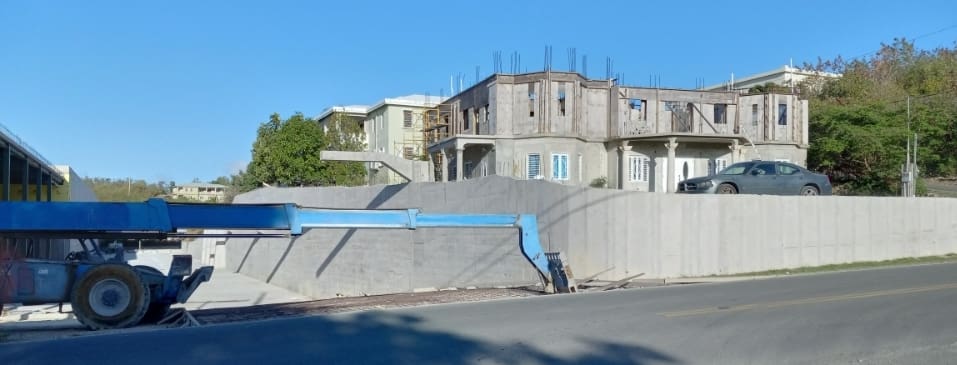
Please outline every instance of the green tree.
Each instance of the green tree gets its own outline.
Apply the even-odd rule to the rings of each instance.
[[[896,39],[890,44],[882,44],[881,49],[870,58],[850,61],[839,58],[805,66],[816,70],[839,73],[842,77],[821,82],[822,87],[810,93],[810,147],[808,159],[808,167],[827,173],[842,192],[852,194],[893,195],[899,191],[901,167],[904,162],[907,140],[916,133],[919,137],[918,159],[922,177],[953,176],[957,171],[957,159],[952,151],[957,151],[957,71],[957,48],[941,48],[929,51],[916,49],[913,43],[903,39]],[[911,100],[909,122],[907,114],[908,96]]]
[[[362,151],[365,147],[364,141],[365,137],[359,120],[335,114],[324,131],[316,120],[304,117],[301,113],[297,113],[283,121],[278,114],[273,114],[268,121],[260,125],[252,150],[252,160],[245,171],[235,176],[232,182],[241,191],[248,191],[262,184],[281,186],[356,185],[365,183],[365,170],[362,164],[354,162],[322,161],[319,153],[324,150]]]
[[[328,143],[326,150],[337,151],[364,151],[366,147],[364,130],[361,119],[341,113],[335,113],[330,117],[330,121],[326,127],[325,135]],[[364,164],[360,162],[328,161],[323,161],[327,169],[323,182],[327,185],[355,186],[365,184],[367,176]]]
[[[93,178],[87,177],[83,179],[92,189],[99,200],[106,202],[141,202],[150,198],[163,196],[164,192],[163,187],[155,183],[149,183],[143,180],[101,178],[95,177]]]

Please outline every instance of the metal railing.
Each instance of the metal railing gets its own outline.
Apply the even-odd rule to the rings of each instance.
[[[45,164],[52,169],[54,164],[48,160],[23,140],[4,125],[0,122],[0,136],[1,136],[16,144],[41,162]]]

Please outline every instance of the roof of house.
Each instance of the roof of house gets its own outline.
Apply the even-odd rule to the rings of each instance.
[[[788,74],[788,73],[797,75],[806,76],[840,77],[840,74],[831,73],[800,69],[801,68],[792,67],[788,65],[783,65],[783,66],[775,69],[738,78],[737,77],[733,80],[735,85],[746,84],[752,81],[770,77],[776,75]],[[727,80],[721,83],[705,87],[704,90],[714,90],[728,87],[730,80]]]
[[[338,113],[355,114],[364,115],[369,111],[369,106],[365,105],[347,105],[343,106],[335,106],[329,107],[323,110],[316,118],[316,120],[320,120],[334,113]]]
[[[371,106],[360,105],[335,106],[327,108],[315,118],[319,121],[333,113],[365,114],[387,105],[392,105],[418,107],[427,107],[437,105],[446,99],[439,96],[432,96],[420,94],[413,94],[390,98],[383,99]]]
[[[177,185],[176,187],[204,187],[211,188],[209,187],[218,188],[226,188],[226,185],[207,183],[188,183],[187,184]]]

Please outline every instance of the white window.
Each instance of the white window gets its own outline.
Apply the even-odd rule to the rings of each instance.
[[[563,153],[558,153],[550,155],[552,156],[551,174],[552,180],[556,180],[561,181],[568,180],[569,177],[567,168],[568,166],[568,155]]]
[[[752,104],[752,124],[753,126],[757,126],[759,117],[758,110],[758,104]]]
[[[629,156],[628,171],[630,182],[649,182],[650,164],[650,160],[648,157],[637,155]]]
[[[578,172],[578,181],[580,182],[584,181],[583,174],[583,156],[582,154],[578,154],[578,162],[577,166]]]
[[[727,166],[727,159],[715,159],[713,160],[709,160],[709,175],[714,175],[724,170]]]
[[[413,127],[413,112],[410,110],[404,110],[403,113],[403,125],[405,128],[409,128]]]
[[[788,105],[784,103],[780,103],[779,105],[778,112],[778,125],[787,125],[787,110]]]
[[[527,155],[526,162],[526,179],[537,179],[541,178],[541,171],[540,167],[541,159],[541,155],[537,153],[532,153]]]

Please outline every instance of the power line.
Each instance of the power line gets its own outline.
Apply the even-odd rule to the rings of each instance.
[[[953,24],[932,32],[920,35],[909,40],[914,41],[934,35],[944,32],[948,30],[957,28],[957,24]],[[879,52],[879,51],[884,48],[880,48],[875,50],[863,53],[857,56],[850,58],[850,60],[856,59]]]

